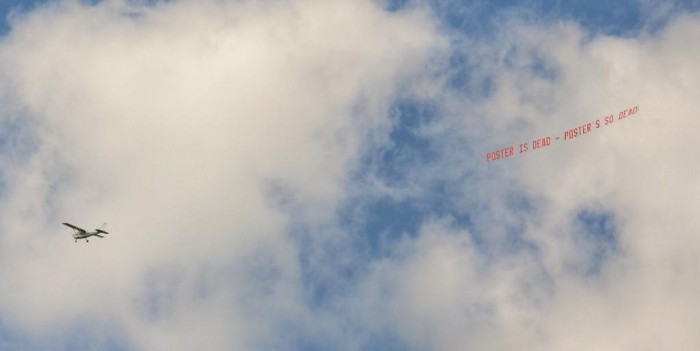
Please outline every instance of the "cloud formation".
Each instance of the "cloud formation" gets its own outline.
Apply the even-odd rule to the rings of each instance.
[[[3,139],[8,146],[3,156],[2,279],[0,306],[8,323],[31,333],[70,335],[77,329],[89,334],[123,335],[136,349],[250,349],[276,347],[276,341],[294,337],[279,331],[299,319],[304,307],[300,294],[297,249],[285,232],[290,214],[282,212],[277,202],[289,198],[310,215],[310,220],[328,219],[342,195],[347,165],[357,156],[367,131],[387,123],[383,112],[398,85],[416,74],[439,41],[426,14],[415,11],[390,14],[371,3],[304,1],[291,4],[275,2],[177,2],[148,5],[109,0],[93,6],[67,2],[46,5],[16,18],[0,50],[4,111],[8,131]],[[112,235],[87,247],[75,245],[58,225],[65,220],[85,227],[110,222]]]
[[[479,36],[450,29],[436,4],[408,4],[396,12],[384,10],[378,3],[306,0],[292,3],[196,1],[157,2],[105,1],[92,6],[69,1],[44,5],[13,17],[12,29],[0,42],[1,141],[0,166],[0,310],[1,347],[11,348],[121,349],[148,350],[234,349],[581,350],[658,349],[695,350],[700,344],[692,329],[698,318],[697,215],[700,199],[693,110],[700,88],[700,27],[697,14],[665,9],[668,19],[651,18],[634,36],[605,35],[570,20],[539,20],[526,11],[505,11],[494,31]],[[576,139],[495,162],[486,162],[486,152],[552,135],[610,114],[616,117],[614,124]],[[75,245],[59,225],[64,220],[89,228],[109,221],[109,238]],[[617,120],[617,111],[638,105],[641,112],[630,119]],[[660,5],[644,1],[645,10]]]
[[[693,213],[699,199],[696,163],[691,161],[698,146],[691,135],[697,122],[693,119],[700,53],[690,44],[700,41],[697,15],[682,15],[672,19],[663,30],[633,38],[591,35],[574,23],[533,21],[514,16],[488,41],[466,39],[462,60],[482,69],[448,91],[445,117],[425,127],[446,150],[433,166],[416,170],[409,177],[425,187],[444,180],[446,174],[462,184],[443,205],[452,206],[449,217],[425,222],[415,237],[404,236],[393,255],[375,264],[363,289],[380,313],[411,349],[459,350],[466,347],[480,350],[695,349],[700,342],[692,331],[699,307],[694,298],[699,286],[693,278],[698,272],[693,258],[699,254],[695,230],[699,222]],[[517,146],[547,135],[563,137],[563,131],[614,113],[615,125],[567,142],[560,141],[548,148],[489,163],[485,153],[509,145]],[[617,112],[639,104],[641,113],[629,119],[619,120]],[[456,221],[455,215],[468,215],[466,226]]]

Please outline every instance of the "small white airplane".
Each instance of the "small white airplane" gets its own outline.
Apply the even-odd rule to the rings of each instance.
[[[110,234],[102,229],[106,228],[106,223],[99,229],[97,229],[93,232],[88,232],[83,229],[68,223],[62,223],[71,228],[75,231],[73,235],[76,243],[80,239],[84,239],[89,242],[88,238],[92,236],[96,236],[100,238],[105,238],[99,234]]]

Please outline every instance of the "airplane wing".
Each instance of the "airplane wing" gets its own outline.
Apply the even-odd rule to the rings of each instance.
[[[83,229],[68,223],[63,223],[63,225],[65,225],[75,230],[76,230],[81,233],[85,233],[87,232]]]

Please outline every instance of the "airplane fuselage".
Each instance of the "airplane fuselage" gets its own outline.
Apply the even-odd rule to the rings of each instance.
[[[73,234],[73,238],[77,240],[80,239],[86,239],[92,236],[98,235],[100,233],[96,232],[85,232],[87,233],[82,233],[78,234],[78,233]]]

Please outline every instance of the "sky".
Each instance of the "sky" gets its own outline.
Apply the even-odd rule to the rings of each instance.
[[[697,104],[700,86],[700,1],[623,0],[614,2],[575,1],[323,0],[1,1],[0,37],[0,350],[698,350],[700,317],[700,216],[700,173]],[[91,230],[107,222],[105,238],[75,242],[63,221]]]

